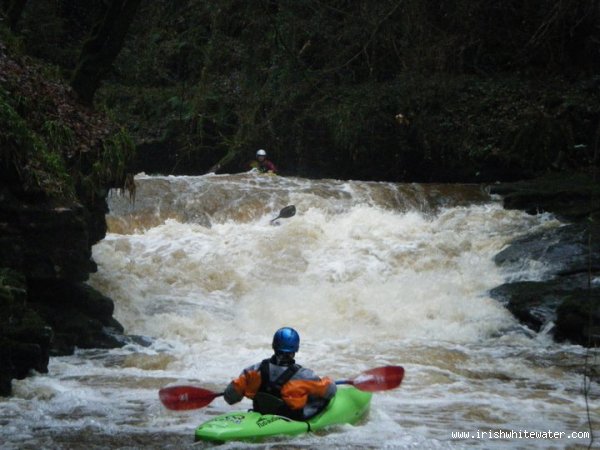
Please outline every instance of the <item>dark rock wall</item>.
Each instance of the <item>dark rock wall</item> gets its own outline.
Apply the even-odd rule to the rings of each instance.
[[[23,198],[17,190],[5,185],[0,187],[0,305],[0,395],[10,395],[12,378],[22,379],[33,370],[43,373],[47,371],[49,356],[71,354],[75,348],[113,347],[122,345],[117,336],[124,330],[112,316],[114,307],[113,302],[84,283],[97,268],[91,257],[91,246],[104,237],[106,228],[104,216],[105,204],[89,209],[77,203],[63,204],[48,200],[42,195]]]
[[[52,330],[34,310],[28,307],[27,287],[24,276],[17,271],[3,268],[0,272],[0,392],[4,396],[11,392],[11,378],[24,378],[32,368],[42,373],[47,371],[50,344],[53,334]]]
[[[81,104],[56,70],[19,52],[17,46],[5,44],[5,34],[0,39],[0,395],[10,395],[12,379],[26,377],[32,370],[46,372],[49,356],[69,354],[77,347],[109,347],[121,345],[118,337],[123,328],[112,318],[113,302],[87,286],[85,282],[97,266],[91,258],[92,245],[104,238],[106,231],[105,215],[108,209],[105,199],[109,188],[123,188],[127,179],[126,168],[135,149],[127,134],[105,114]]]
[[[563,227],[537,232],[516,240],[494,258],[497,265],[509,267],[530,260],[539,262],[550,268],[547,279],[540,281],[521,281],[506,283],[492,290],[490,295],[504,303],[517,319],[534,331],[549,329],[556,341],[568,341],[585,346],[598,346],[600,342],[600,221],[600,185],[593,176],[578,174],[554,174],[540,179],[523,182],[497,185],[492,188],[492,192],[504,195],[504,207],[512,209],[522,209],[530,213],[551,212],[566,223]]]

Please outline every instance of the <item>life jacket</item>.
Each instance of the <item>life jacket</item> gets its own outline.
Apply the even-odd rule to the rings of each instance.
[[[256,160],[252,161],[251,161],[249,165],[251,169],[255,169],[259,172],[262,173],[266,173],[270,171],[275,172],[276,172],[276,168],[274,164],[269,160],[266,159],[261,162]]]
[[[303,409],[295,410],[291,409],[283,400],[281,394],[282,387],[300,370],[301,366],[296,364],[292,364],[275,380],[271,381],[269,364],[271,359],[266,359],[261,362],[259,368],[261,379],[261,384],[256,394],[253,399],[253,410],[265,414],[272,414],[284,416],[296,420],[304,420]]]

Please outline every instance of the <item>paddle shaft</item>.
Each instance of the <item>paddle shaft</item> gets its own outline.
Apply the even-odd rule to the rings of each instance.
[[[336,380],[335,383],[337,385],[353,385],[353,381],[351,380]],[[213,393],[214,399],[215,399],[218,397],[224,396],[225,392],[220,392],[218,393]]]
[[[354,380],[350,379],[346,379],[344,380],[336,380],[335,383],[337,385],[354,385]],[[220,392],[222,393],[216,393],[214,398],[225,395],[224,394],[224,392]]]
[[[159,391],[159,397],[161,401],[168,409],[177,410],[184,410],[201,408],[209,404],[216,398],[224,395],[224,392],[217,393],[209,390],[193,386],[172,386],[164,388]],[[355,378],[335,381],[336,386],[346,384],[351,385],[360,390],[368,392],[377,392],[396,388],[400,385],[404,376],[404,369],[399,366],[384,366],[365,371]]]

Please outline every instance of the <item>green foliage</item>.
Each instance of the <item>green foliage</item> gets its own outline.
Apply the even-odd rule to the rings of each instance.
[[[108,186],[123,187],[127,177],[127,170],[135,151],[135,146],[129,134],[122,128],[104,138],[89,173],[85,167],[76,166],[66,167],[65,156],[72,152],[77,143],[73,130],[60,120],[48,120],[43,124],[39,133],[30,128],[30,124],[18,114],[8,102],[5,91],[0,91],[0,155],[5,165],[5,173],[16,173],[25,190],[40,190],[52,197],[74,199],[75,195],[74,185],[84,178],[89,189],[87,195],[93,196],[100,190]]]
[[[63,123],[57,120],[47,120],[42,127],[42,131],[49,148],[54,154],[61,154],[61,153],[65,147],[72,147],[75,143],[75,137],[72,129],[67,126]]]
[[[0,176],[14,191],[37,195],[41,193],[53,198],[72,201],[77,200],[86,204],[104,196],[108,188],[115,187],[123,188],[130,180],[126,172],[134,152],[133,140],[123,128],[117,127],[104,116],[84,108],[76,101],[53,64],[43,64],[28,57],[17,57],[9,50],[0,54],[0,155],[1,159]],[[0,30],[7,32],[1,25]]]
[[[102,0],[87,0],[84,2],[28,1],[18,27],[20,35],[27,53],[64,68],[65,72],[74,69],[83,39],[92,26],[104,7]]]
[[[116,86],[109,85],[99,92],[98,101],[102,108],[117,121],[127,117],[127,126],[131,134],[139,140],[151,138],[156,139],[164,139],[170,128],[179,120],[191,120],[190,114],[192,114],[189,98],[186,101],[186,92],[176,87],[141,87]]]
[[[4,163],[4,174],[16,173],[22,184],[25,191],[41,190],[50,196],[60,198],[74,198],[74,192],[71,180],[65,168],[62,156],[56,148],[49,147],[43,137],[30,129],[27,121],[20,116],[8,102],[8,94],[0,89],[0,155]]]
[[[135,151],[135,146],[131,137],[125,130],[119,129],[116,133],[112,134],[103,141],[101,153],[98,155],[98,159],[94,162],[92,175],[100,185],[109,185],[122,182],[125,178],[129,163]]]
[[[243,2],[227,0],[216,3],[191,0],[183,2],[151,2],[143,5],[131,31],[131,37],[117,60],[115,76],[100,94],[102,100],[139,140],[161,142],[165,153],[172,153],[188,171],[201,172],[220,162],[224,171],[239,171],[257,147],[264,147],[285,172],[308,176],[329,176],[386,179],[473,179],[527,171],[547,171],[561,151],[568,157],[574,144],[592,148],[593,118],[599,108],[587,101],[578,80],[590,79],[600,64],[589,42],[600,38],[594,23],[598,1],[491,2],[417,0],[345,1],[296,0]],[[549,123],[542,125],[535,112],[544,108],[551,88],[560,105],[547,112]],[[400,124],[394,117],[402,113],[407,120]],[[589,96],[598,102],[597,89]],[[552,120],[562,125],[552,129]]]

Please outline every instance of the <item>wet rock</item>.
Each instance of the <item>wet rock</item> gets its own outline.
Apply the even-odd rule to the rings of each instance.
[[[56,205],[48,201],[30,203],[22,201],[7,189],[0,189],[0,227],[3,231],[2,241],[4,250],[0,252],[0,267],[9,267],[20,271],[29,279],[67,279],[75,281],[87,280],[89,274],[97,269],[91,258],[91,246],[85,209],[79,204],[63,205]]]
[[[549,328],[557,320],[557,310],[567,296],[586,288],[588,283],[588,277],[584,274],[570,276],[559,277],[546,281],[523,281],[506,283],[491,290],[490,295],[504,304],[519,321],[536,332]]]
[[[600,212],[600,185],[590,174],[582,173],[553,173],[540,178],[512,183],[503,183],[490,186],[490,193],[502,195],[505,209],[517,209],[524,210],[531,214],[550,212],[566,222],[575,222],[583,220],[592,214]]]
[[[536,232],[515,240],[509,246],[494,257],[494,261],[501,266],[513,266],[527,260],[537,261],[551,268],[551,271],[557,275],[563,275],[579,273],[586,273],[590,268],[594,271],[600,270],[600,224],[581,222],[583,223],[568,224],[562,227]]]
[[[30,287],[31,293],[34,300],[31,305],[47,322],[52,328],[55,334],[51,350],[51,355],[62,355],[71,354],[75,347],[86,348],[110,348],[119,347],[124,344],[114,335],[123,333],[123,327],[112,316],[114,309],[113,301],[86,284],[76,283],[47,281],[35,283]]]
[[[97,269],[92,257],[92,246],[105,237],[107,205],[105,199],[109,188],[126,186],[125,168],[130,160],[133,146],[124,132],[104,115],[78,103],[67,85],[47,75],[43,66],[31,60],[0,51],[0,82],[2,90],[0,188],[0,395],[10,394],[11,379],[24,377],[33,371],[46,372],[50,354],[67,354],[77,347],[105,347],[121,345],[115,337],[124,330],[112,317],[113,305],[111,300],[85,286],[84,281]]]
[[[511,209],[523,209],[530,213],[551,212],[566,223],[563,227],[536,232],[514,241],[494,258],[496,264],[514,269],[533,260],[539,262],[548,268],[547,279],[540,281],[517,281],[504,284],[492,290],[491,295],[502,302],[523,324],[536,331],[552,327],[551,331],[556,341],[568,341],[587,346],[594,346],[600,344],[600,289],[595,281],[600,278],[600,186],[589,174],[552,174],[540,179],[493,186],[490,192],[503,195],[505,207]]]
[[[76,203],[58,203],[42,195],[24,194],[16,187],[0,186],[0,395],[10,395],[12,378],[25,378],[31,371],[46,372],[50,355],[71,354],[76,347],[87,348],[99,347],[106,348],[122,346],[123,342],[116,337],[123,332],[123,328],[112,316],[114,309],[113,301],[83,283],[96,268],[91,256],[91,246],[99,239],[103,238],[106,230],[104,215],[107,207],[103,200],[90,209]]]
[[[559,306],[557,310],[557,318],[554,336],[559,341],[568,341],[589,347],[598,347],[600,344],[600,288],[594,288],[577,290],[566,296],[564,300]]]
[[[5,268],[0,268],[0,395],[5,396],[11,394],[11,378],[23,379],[32,369],[41,372],[47,372],[47,368],[52,331],[38,314],[28,306],[25,278],[19,272]]]

